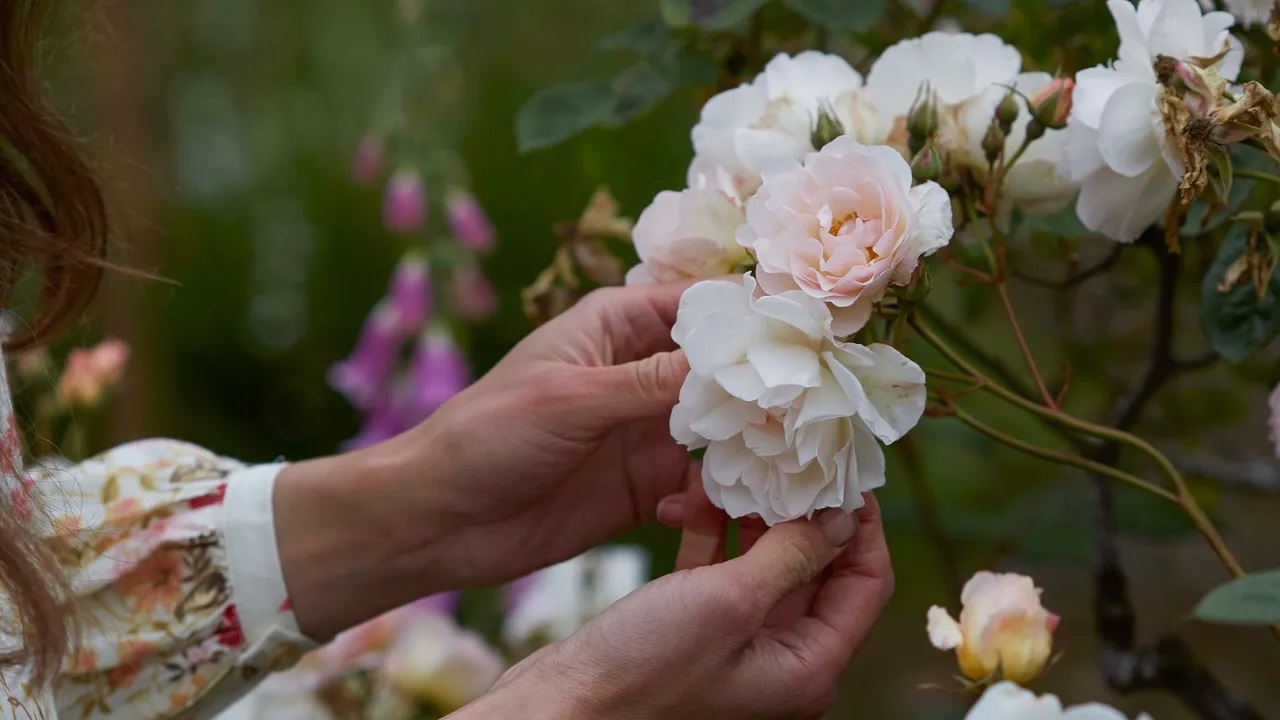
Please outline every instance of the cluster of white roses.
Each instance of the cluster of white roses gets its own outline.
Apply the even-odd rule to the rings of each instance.
[[[999,156],[1013,163],[999,171],[1001,197],[1026,214],[1053,214],[1078,196],[1077,211],[1085,226],[1120,241],[1131,241],[1170,207],[1186,167],[1163,119],[1154,61],[1167,56],[1234,78],[1240,66],[1239,44],[1226,32],[1234,19],[1225,12],[1203,12],[1196,0],[1110,0],[1121,40],[1118,61],[1066,79],[1022,70],[1021,54],[994,35],[931,33],[892,45],[875,61],[865,79],[840,57],[813,51],[776,56],[754,80],[709,99],[691,135],[695,152],[684,190],[661,192],[639,218],[632,235],[641,262],[626,275],[628,284],[701,279],[684,297],[673,337],[688,354],[692,370],[672,419],[672,435],[692,449],[705,448],[704,483],[711,500],[734,516],[757,514],[772,523],[805,516],[825,507],[860,507],[863,493],[884,483],[883,443],[893,443],[918,422],[925,404],[924,373],[892,347],[843,342],[863,327],[891,287],[909,284],[922,258],[947,244],[954,233],[951,200],[932,180],[914,185],[910,158],[921,159],[917,113],[928,110],[929,151],[946,158],[947,172],[987,183]],[[742,283],[713,279],[752,270]]]

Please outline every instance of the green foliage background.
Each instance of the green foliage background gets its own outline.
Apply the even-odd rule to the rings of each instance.
[[[82,339],[118,335],[133,342],[138,359],[99,445],[149,435],[177,436],[244,460],[299,459],[329,453],[357,430],[358,417],[325,383],[326,368],[346,354],[404,246],[379,226],[380,187],[356,187],[348,177],[350,154],[374,117],[400,57],[390,3],[337,0],[271,4],[262,0],[137,0],[126,3],[71,3],[48,50],[53,85],[103,168],[121,227],[116,260],[162,274],[176,285],[113,276]],[[519,155],[514,127],[520,107],[539,90],[561,82],[607,82],[634,62],[627,52],[599,50],[599,39],[659,15],[657,0],[441,0],[433,31],[454,45],[463,82],[456,104],[441,104],[436,120],[457,131],[476,195],[492,214],[501,242],[484,264],[501,292],[502,311],[469,336],[477,369],[487,368],[532,327],[520,311],[518,293],[552,257],[554,222],[577,215],[596,186],[607,184],[633,218],[660,189],[681,187],[691,152],[688,136],[704,94],[686,86],[620,128],[593,128],[552,149]],[[902,451],[890,452],[891,482],[882,495],[898,576],[898,594],[875,636],[852,670],[836,717],[959,717],[960,701],[919,685],[952,683],[953,661],[926,644],[923,612],[932,603],[959,609],[952,585],[983,566],[1032,571],[1044,587],[1047,606],[1065,617],[1057,640],[1065,654],[1043,685],[1073,702],[1097,699],[1149,711],[1162,720],[1189,717],[1163,697],[1113,698],[1098,680],[1088,584],[1092,550],[1090,485],[1082,475],[1012,454],[949,420],[930,420],[909,438],[922,461],[917,474]],[[1184,624],[1196,600],[1225,575],[1180,517],[1145,496],[1120,492],[1121,520],[1145,637],[1181,627],[1231,686],[1263,708],[1280,707],[1280,688],[1270,681],[1278,648],[1261,632]],[[1125,321],[1149,305],[1154,269],[1137,253],[1118,262],[1116,278],[1097,282],[1064,301],[1029,286],[1015,286],[1015,296],[1046,368],[1065,352],[1073,366],[1072,410],[1098,418],[1146,361],[1142,320]],[[1273,353],[1233,370],[1219,368],[1178,382],[1153,409],[1143,429],[1160,443],[1268,472],[1263,399],[1277,359]],[[1026,69],[1073,71],[1109,59],[1117,42],[1104,3],[1031,0],[951,1],[943,18],[958,18],[969,31],[995,30],[1026,53]],[[1199,484],[1248,568],[1276,566],[1273,496],[1205,480]],[[1016,351],[987,297],[939,275],[932,301],[983,347],[1018,368]],[[869,53],[919,31],[916,11],[892,1],[878,27],[816,36],[866,70]],[[1002,408],[974,403],[984,414],[1050,446],[1060,442]],[[676,535],[654,527],[636,536],[656,551],[658,572],[669,568]],[[1022,250],[1030,267],[1061,272],[1048,239],[1040,238]],[[765,5],[765,23],[802,26],[799,1]],[[1193,310],[1178,328],[1179,347],[1205,347]],[[1079,240],[1079,255],[1096,259],[1110,250],[1103,241]],[[1213,249],[1191,246],[1187,262],[1207,270]],[[1083,311],[1083,324],[1060,323],[1063,302]],[[1181,288],[1189,306],[1199,297],[1199,285]]]

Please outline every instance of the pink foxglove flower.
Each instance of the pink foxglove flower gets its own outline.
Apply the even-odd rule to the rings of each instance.
[[[345,442],[342,446],[343,451],[351,451],[375,445],[398,435],[407,430],[415,424],[409,420],[404,394],[398,387],[385,391],[368,409],[359,433]]]
[[[384,150],[382,140],[375,136],[371,135],[363,138],[357,146],[352,161],[351,173],[353,180],[359,184],[366,185],[372,182],[380,171],[382,166]]]
[[[455,267],[450,286],[454,310],[464,319],[476,321],[486,319],[496,313],[498,302],[497,295],[489,279],[477,263],[465,263]]]
[[[428,319],[432,311],[432,292],[430,270],[425,257],[421,253],[411,252],[405,255],[395,269],[388,291],[388,299],[397,316],[400,329],[405,336],[411,335],[421,329]]]
[[[366,320],[355,348],[350,356],[331,368],[329,374],[329,385],[344,395],[353,406],[367,410],[373,408],[376,402],[386,393],[402,339],[399,315],[391,305],[384,302],[375,307]]]
[[[1039,590],[1030,577],[1011,573],[1001,574],[982,571],[975,574],[964,586],[961,597],[963,607],[957,623],[942,606],[932,606],[928,612],[928,632],[931,643],[939,649],[956,651],[961,671],[971,680],[984,681],[997,676],[1020,683],[1028,683],[1040,675],[1049,661],[1052,649],[1052,635],[1059,622],[1059,617],[1046,611],[1041,603]]]
[[[420,337],[417,344],[409,373],[409,393],[410,403],[415,413],[425,418],[468,385],[471,379],[469,364],[450,331],[441,325],[426,329]]]
[[[495,235],[493,226],[475,197],[469,193],[461,190],[454,190],[449,193],[446,201],[448,221],[453,236],[465,246],[475,251],[481,252],[489,249],[494,245]]]
[[[395,172],[386,185],[383,204],[383,224],[390,232],[398,234],[413,234],[425,228],[427,216],[427,200],[425,188],[421,176],[416,170],[404,169]]]

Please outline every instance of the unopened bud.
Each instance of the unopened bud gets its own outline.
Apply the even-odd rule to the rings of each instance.
[[[1009,133],[1019,114],[1019,107],[1014,93],[1011,91],[1000,101],[995,111],[995,117],[1001,128],[1006,134]]]
[[[1034,118],[1046,129],[1061,129],[1066,126],[1072,103],[1072,99],[1075,83],[1072,78],[1056,78],[1031,96],[1028,102],[1029,108]]]
[[[820,150],[833,140],[845,134],[845,129],[829,104],[824,102],[819,107],[816,121],[811,131],[811,142],[814,150]]]
[[[1268,234],[1275,236],[1280,235],[1280,200],[1276,200],[1268,209],[1264,215],[1264,226]]]
[[[911,139],[919,142],[922,148],[925,140],[933,136],[937,131],[939,126],[938,111],[938,97],[927,81],[919,87],[915,101],[909,111],[907,121],[907,130]]]
[[[1025,133],[1027,143],[1037,140],[1045,134],[1046,130],[1045,126],[1033,116],[1028,122]]]
[[[384,192],[383,207],[383,224],[390,232],[398,234],[412,234],[425,228],[428,211],[426,195],[421,176],[415,169],[402,169],[394,174],[388,182]]]
[[[983,138],[981,146],[989,164],[994,164],[1004,151],[1006,140],[1006,134],[1000,127],[998,122],[993,119],[986,132]]]
[[[912,160],[911,165],[912,177],[917,182],[935,181],[941,176],[943,164],[935,139],[929,139]]]

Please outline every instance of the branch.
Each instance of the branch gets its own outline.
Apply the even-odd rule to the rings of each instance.
[[[1114,249],[1103,259],[1094,265],[1072,274],[1060,281],[1051,280],[1030,275],[1020,271],[1015,271],[1015,276],[1022,280],[1031,284],[1057,290],[1069,289],[1111,269],[1119,259],[1128,245],[1117,243]]]
[[[1169,633],[1150,645],[1136,648],[1137,618],[1120,555],[1112,487],[1108,476],[1095,475],[1097,562],[1095,577],[1095,627],[1103,646],[1100,669],[1107,684],[1122,695],[1142,690],[1165,690],[1207,720],[1262,720],[1262,716],[1245,701],[1237,698],[1198,660],[1184,641]],[[1181,259],[1165,247],[1159,229],[1148,229],[1141,240],[1155,251],[1160,269],[1154,334],[1148,367],[1136,390],[1117,407],[1115,428],[1126,432],[1136,425],[1153,396],[1179,371],[1190,369],[1192,365],[1174,360],[1173,335],[1176,322],[1176,288]],[[1120,445],[1112,440],[1097,449],[1092,458],[1103,465],[1116,466],[1120,457]]]

